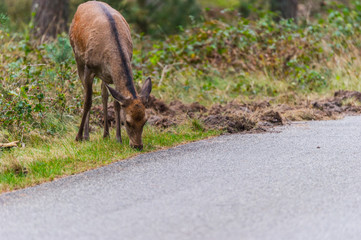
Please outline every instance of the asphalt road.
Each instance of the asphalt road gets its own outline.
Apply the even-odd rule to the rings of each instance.
[[[99,169],[16,192],[0,195],[0,239],[88,239],[205,239],[209,240],[236,239],[361,239],[361,117],[348,117],[342,120],[300,123],[278,129],[279,132],[260,134],[230,135],[177,147],[172,149],[144,155]]]

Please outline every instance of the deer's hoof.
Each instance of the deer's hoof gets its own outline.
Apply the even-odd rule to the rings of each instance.
[[[75,140],[75,141],[79,142],[83,141],[83,137],[77,136]]]
[[[143,149],[143,145],[130,145],[131,147],[137,150],[142,151]]]

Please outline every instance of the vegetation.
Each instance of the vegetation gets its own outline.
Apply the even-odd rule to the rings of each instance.
[[[238,8],[221,12],[217,19],[206,16],[199,22],[189,19],[192,26],[188,28],[180,28],[180,33],[156,39],[138,32],[133,32],[134,47],[133,70],[137,87],[148,76],[152,77],[154,84],[153,95],[167,102],[177,99],[187,103],[198,101],[207,106],[217,103],[225,103],[234,99],[245,102],[255,99],[266,99],[273,98],[275,102],[292,102],[296,96],[307,98],[310,94],[323,96],[339,89],[361,90],[357,80],[361,65],[361,59],[358,53],[361,45],[361,4],[357,1],[349,7],[337,4],[331,5],[323,13],[310,19],[274,21],[274,13],[253,9],[252,17],[246,18],[240,13]],[[94,123],[90,142],[78,143],[74,141],[76,128],[78,126],[83,97],[81,85],[78,79],[74,57],[66,34],[59,35],[56,41],[39,44],[31,36],[33,25],[32,21],[21,30],[13,28],[13,24],[3,12],[0,16],[0,142],[20,141],[22,148],[2,151],[0,157],[0,191],[4,191],[27,186],[104,165],[139,153],[127,147],[127,139],[123,145],[117,144],[114,139],[102,140],[100,127]],[[219,134],[221,131],[207,130],[200,121],[190,120],[182,125],[163,129],[148,125],[145,131],[145,152]],[[96,80],[94,92],[94,105],[100,105],[100,80]]]
[[[42,137],[38,135],[32,138],[31,145],[24,148],[20,148],[13,151],[6,151],[1,154],[0,175],[0,192],[7,191],[37,184],[67,175],[70,175],[88,170],[140,154],[141,152],[129,147],[129,140],[123,131],[123,145],[119,144],[114,137],[110,139],[103,139],[101,131],[96,131],[91,137],[91,141],[87,142],[78,142],[74,141],[76,131],[74,126],[68,126],[68,132],[59,136],[51,138]],[[149,152],[177,145],[188,142],[203,139],[221,133],[217,131],[204,131],[200,128],[194,129],[190,123],[184,125],[170,128],[165,131],[158,128],[147,126],[144,131],[144,148],[143,152]],[[110,135],[115,136],[115,131]]]
[[[201,15],[201,8],[196,0],[169,0],[165,1],[153,0],[125,0],[121,1],[117,0],[103,0],[115,8],[120,10],[129,23],[131,23],[137,31],[147,35],[151,34],[154,38],[178,32],[180,26],[185,27],[193,21],[199,19]],[[51,4],[43,0],[0,0],[0,12],[7,12],[12,22],[12,27],[18,29],[26,23],[30,21],[30,17],[35,5],[39,8],[36,18],[38,27],[35,32],[52,36],[55,33],[65,28],[64,24],[59,24],[66,19],[68,15],[73,16],[78,5],[87,0],[53,0]],[[50,22],[53,28],[45,29]],[[69,4],[69,8],[66,12],[65,9]],[[188,16],[193,16],[192,21]]]

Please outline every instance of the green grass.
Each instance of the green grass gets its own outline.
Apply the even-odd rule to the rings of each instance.
[[[2,153],[0,165],[0,192],[9,191],[38,184],[58,178],[74,174],[102,166],[143,153],[151,152],[157,150],[218,135],[221,131],[208,131],[198,125],[194,128],[194,123],[190,122],[183,125],[169,128],[165,130],[147,125],[144,130],[144,150],[141,152],[129,147],[129,140],[123,131],[123,144],[120,144],[115,140],[113,131],[110,139],[103,139],[101,130],[99,129],[91,133],[91,140],[87,142],[76,142],[74,138],[76,134],[75,128],[61,137],[44,140],[32,141],[31,146],[4,151]]]
[[[238,6],[240,1],[238,0],[199,0],[199,2],[202,6],[207,7],[214,7],[229,8]]]
[[[197,101],[204,105],[209,106],[215,103],[225,103],[236,99],[242,102],[247,101],[251,98],[254,99],[258,96],[261,98],[273,97],[287,93],[291,87],[291,83],[285,81],[268,75],[264,73],[248,73],[244,72],[237,75],[231,74],[210,73],[197,76],[195,69],[189,68],[182,72],[176,72],[164,78],[164,84],[160,85],[161,86],[154,84],[154,93],[156,97],[168,102],[172,101],[176,99],[186,103],[191,103]],[[212,70],[216,72],[216,68]],[[212,72],[211,67],[209,72]]]

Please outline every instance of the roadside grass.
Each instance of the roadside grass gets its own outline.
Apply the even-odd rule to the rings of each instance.
[[[119,144],[115,139],[115,132],[112,132],[110,139],[102,139],[102,130],[99,128],[91,133],[91,140],[87,142],[76,142],[74,139],[77,130],[73,127],[69,127],[71,130],[62,136],[37,141],[33,140],[30,145],[24,148],[18,148],[1,152],[0,171],[0,192],[10,191],[38,184],[58,178],[75,174],[99,167],[144,153],[166,148],[222,134],[220,131],[212,130],[207,130],[189,121],[188,123],[166,129],[162,129],[147,125],[144,130],[144,150],[140,152],[129,147],[129,139],[123,131],[123,144]]]

